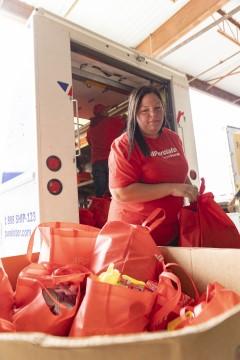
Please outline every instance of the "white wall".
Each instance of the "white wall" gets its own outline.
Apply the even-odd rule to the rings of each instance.
[[[231,161],[230,155],[226,128],[227,126],[240,127],[240,107],[232,104],[228,102],[191,88],[190,93],[193,122],[195,135],[200,177],[205,177],[206,183],[207,191],[211,191],[215,195],[215,199],[219,201],[227,201],[232,198],[235,191]]]

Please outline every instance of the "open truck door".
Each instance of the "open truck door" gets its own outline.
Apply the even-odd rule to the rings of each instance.
[[[86,139],[87,122],[84,126],[79,119],[90,119],[93,107],[96,103],[103,102],[109,106],[111,115],[126,111],[128,95],[134,87],[142,85],[154,85],[158,87],[165,100],[168,127],[178,132],[181,137],[192,174],[193,183],[198,184],[198,171],[191,113],[188,83],[185,75],[160,64],[156,61],[145,57],[133,50],[120,45],[40,9],[34,12],[26,29],[29,53],[20,54],[23,60],[18,87],[22,90],[15,95],[12,109],[5,121],[11,122],[17,130],[21,123],[21,137],[17,131],[7,134],[11,141],[6,143],[6,159],[2,169],[2,182],[0,186],[0,245],[3,255],[9,255],[25,253],[30,233],[38,223],[49,221],[62,221],[79,222],[79,207],[83,203],[82,198],[86,193],[86,186],[92,185],[90,180],[83,184],[77,182],[77,160],[83,154],[88,155]],[[20,173],[12,178],[11,173]],[[89,165],[86,159],[85,167]]]

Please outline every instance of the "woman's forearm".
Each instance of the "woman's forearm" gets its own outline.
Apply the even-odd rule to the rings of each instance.
[[[134,183],[122,188],[110,189],[112,195],[114,199],[119,200],[123,202],[144,202],[162,198],[170,195],[174,196],[185,197],[189,198],[190,201],[196,200],[197,194],[197,190],[194,186],[187,184],[166,183],[156,184],[152,184]]]
[[[111,189],[112,196],[118,200],[123,201],[141,202],[155,200],[153,199],[164,197],[170,195],[171,195],[171,190],[169,185],[174,185],[172,184],[152,184],[134,183],[123,188],[113,189]]]

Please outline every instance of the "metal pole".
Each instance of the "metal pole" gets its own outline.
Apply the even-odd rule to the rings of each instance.
[[[185,45],[189,43],[191,41],[195,39],[206,32],[220,23],[224,20],[233,15],[239,11],[240,11],[240,5],[238,6],[230,12],[226,14],[219,19],[214,22],[198,32],[182,42],[176,46],[157,58],[159,60],[169,55],[173,52]]]
[[[196,79],[197,79],[201,76],[212,70],[218,66],[224,63],[235,56],[239,54],[240,54],[240,50],[235,53],[214,65],[203,71],[194,77],[189,80],[189,84],[190,83]]]

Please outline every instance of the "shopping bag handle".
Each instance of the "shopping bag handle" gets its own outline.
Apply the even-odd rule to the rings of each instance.
[[[197,288],[191,276],[177,263],[168,263],[163,265],[163,271],[167,271],[168,269],[172,267],[176,267],[180,269],[184,274],[191,284],[194,292],[194,297],[196,301],[199,301],[200,296]]]
[[[32,257],[33,253],[33,249],[35,237],[36,230],[40,228],[41,227],[49,227],[50,234],[54,225],[55,228],[59,228],[61,223],[59,222],[48,222],[44,223],[41,223],[37,225],[31,234],[28,244],[26,256],[30,264],[31,263],[33,262]],[[39,235],[42,236],[42,235],[43,234]]]
[[[163,272],[160,274],[159,278],[164,277],[169,279],[176,284],[176,289],[177,291],[173,298],[171,299],[167,302],[162,307],[154,316],[156,320],[155,324],[156,323],[161,323],[168,314],[175,309],[181,299],[182,291],[180,279],[173,273],[168,270],[172,267],[176,267],[180,268],[189,280],[193,288],[194,292],[194,297],[197,303],[198,301],[199,303],[199,298],[200,298],[198,290],[193,280],[187,273],[179,264],[175,263],[166,263],[168,264],[164,264]]]
[[[58,221],[54,222],[45,222],[41,223],[37,226],[36,226],[31,235],[28,244],[26,257],[31,264],[33,261],[32,259],[34,242],[36,230],[41,228],[48,227],[49,229],[50,234],[54,232],[54,230],[59,229],[84,230],[89,231],[90,228],[94,230],[95,232],[95,228],[91,226],[83,224],[74,223],[70,222],[61,222]],[[41,238],[43,235],[39,229],[40,233]],[[100,230],[96,228],[96,233]]]
[[[33,252],[34,241],[35,237],[35,233],[39,226],[37,226],[33,231],[31,234],[28,244],[26,256],[29,263],[32,263],[33,262],[32,258]]]
[[[202,195],[205,191],[205,179],[203,178],[201,178],[201,182],[199,191],[199,195]]]
[[[56,267],[57,265],[55,266],[46,262],[39,263],[41,264],[36,263],[32,263],[30,269],[26,267],[21,272],[21,277],[41,281],[45,283],[45,285],[48,283],[56,285],[60,283],[71,282],[80,284],[85,278],[87,276],[91,274],[91,271],[84,266],[79,264],[70,264]],[[45,274],[41,273],[46,270]]]
[[[63,282],[67,282],[67,281],[80,283],[84,280],[86,276],[88,276],[92,273],[89,269],[82,265],[78,264],[68,264],[55,269],[52,273],[52,277],[56,284]]]
[[[142,226],[147,227],[150,231],[150,232],[152,231],[163,222],[166,216],[165,215],[165,211],[161,208],[155,208],[152,213],[148,216],[142,224]]]
[[[160,275],[160,279],[162,277],[169,279],[176,284],[176,294],[163,305],[154,315],[154,323],[153,325],[156,330],[157,328],[159,323],[161,323],[169,313],[175,309],[180,300],[182,291],[181,290],[181,284],[179,279],[176,275],[172,273],[167,271],[163,271]]]

